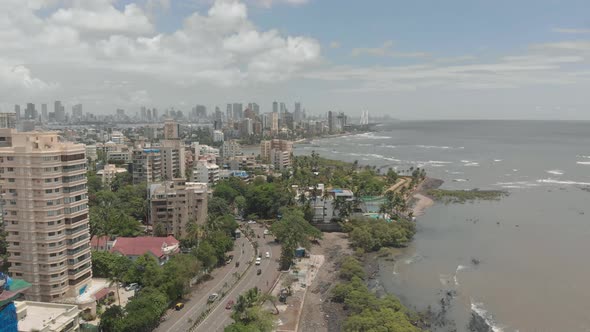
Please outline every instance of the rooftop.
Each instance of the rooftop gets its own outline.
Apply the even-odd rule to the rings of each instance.
[[[159,258],[166,254],[177,253],[179,250],[179,241],[172,236],[164,237],[151,237],[146,236],[142,237],[137,237],[133,238],[125,237],[121,237],[117,238],[110,252],[117,252],[126,256],[139,256],[150,253]]]
[[[49,331],[60,330],[70,321],[78,315],[79,311],[76,305],[39,302],[25,301],[18,301],[14,303],[17,307],[17,316],[19,316],[18,329],[20,331]],[[26,313],[22,312],[26,309]]]

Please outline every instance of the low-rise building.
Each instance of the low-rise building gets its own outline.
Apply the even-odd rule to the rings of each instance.
[[[227,159],[241,155],[242,155],[242,150],[240,144],[235,140],[228,140],[230,141],[225,141],[222,146],[221,153],[221,157]]]
[[[27,301],[15,301],[16,311],[18,322],[18,332],[31,332],[35,331],[42,332],[73,332],[80,331],[80,326],[79,317],[80,311],[77,305]]]
[[[91,161],[95,161],[98,159],[97,150],[97,146],[95,145],[86,145],[86,157]]]
[[[187,236],[187,224],[194,221],[198,224],[202,224],[206,223],[208,203],[208,187],[206,183],[186,182],[182,179],[150,185],[149,194],[150,214],[149,221],[155,231],[160,227],[162,232],[166,234],[172,234],[180,238]]]
[[[218,130],[214,130],[213,135],[213,141],[216,142],[223,142],[224,140],[224,133],[222,131]]]
[[[156,258],[161,265],[167,262],[171,256],[180,252],[179,241],[171,235],[166,237],[118,237],[115,241],[113,246],[110,251],[127,257],[133,260],[145,254],[149,254]]]
[[[106,164],[103,169],[98,171],[96,174],[102,177],[102,183],[107,186],[109,186],[115,178],[117,174],[119,174],[127,172],[127,169],[124,168],[120,168],[113,164]]]

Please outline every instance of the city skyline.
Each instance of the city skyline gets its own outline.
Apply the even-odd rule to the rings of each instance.
[[[15,104],[51,104],[53,100],[62,100],[68,109],[77,104],[83,104],[85,113],[110,114],[119,108],[134,112],[144,105],[162,109],[173,107],[188,112],[196,104],[206,105],[210,113],[216,105],[224,109],[224,103],[241,100],[244,106],[253,101],[261,106],[261,112],[269,112],[273,101],[287,101],[291,111],[294,102],[302,101],[309,114],[324,114],[332,109],[360,117],[363,111],[405,119],[473,118],[590,119],[585,91],[590,87],[588,72],[590,32],[585,14],[590,9],[585,1],[571,1],[567,6],[549,1],[498,2],[491,4],[474,3],[462,0],[451,3],[419,4],[379,0],[369,5],[351,1],[334,12],[335,1],[301,0],[132,1],[104,0],[89,2],[50,1],[46,2],[7,0],[0,4],[1,11],[15,13],[1,18],[3,52],[0,56],[0,112],[11,112]]]

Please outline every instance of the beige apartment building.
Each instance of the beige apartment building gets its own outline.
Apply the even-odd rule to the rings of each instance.
[[[132,164],[133,182],[134,184],[145,182],[149,184],[161,181],[162,177],[162,161],[160,149],[155,148],[153,149],[138,149],[133,151],[133,166]]]
[[[174,180],[151,185],[149,189],[150,213],[150,223],[154,228],[161,227],[167,235],[172,235],[179,239],[183,238],[187,235],[186,230],[187,224],[193,220],[202,225],[206,222],[208,202],[207,183],[187,182],[183,179],[176,179]]]
[[[270,140],[265,140],[261,141],[260,146],[261,151],[260,156],[263,161],[269,162],[273,164],[276,170],[282,170],[291,166],[291,156],[293,148],[293,142],[288,140],[274,139]]]
[[[10,137],[10,146],[0,148],[0,184],[3,202],[5,230],[9,233],[7,237],[10,267],[9,272],[13,277],[20,278],[32,284],[26,295],[29,300],[51,302],[69,297],[73,297],[83,292],[91,280],[91,258],[89,241],[87,183],[85,145],[62,142],[56,132],[18,132],[8,129],[1,129],[0,137]]]

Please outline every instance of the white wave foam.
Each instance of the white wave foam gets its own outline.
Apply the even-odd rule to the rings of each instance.
[[[457,175],[464,174],[464,172],[453,171],[455,172],[450,172],[450,174]]]
[[[566,181],[561,181],[549,178],[547,179],[540,179],[535,182],[542,183],[552,184],[567,185],[575,185],[590,186],[590,183],[586,182],[580,182],[572,181],[564,180]]]
[[[441,149],[445,150],[450,149],[464,149],[464,147],[459,147],[443,146],[425,145],[417,145],[417,147],[427,149]]]
[[[381,145],[381,147],[390,148],[394,149],[398,147],[394,145]]]
[[[483,303],[478,303],[471,301],[471,308],[472,312],[473,312],[482,318],[491,329],[494,332],[502,332],[505,330],[504,329],[497,325],[492,315],[484,308]]]
[[[497,162],[501,162],[504,160],[500,159],[495,159],[492,161]]]
[[[577,164],[582,165],[590,165],[590,162],[580,161],[578,161]]]
[[[465,182],[469,180],[466,179],[453,179],[454,182]]]
[[[565,173],[561,170],[555,169],[557,170],[547,170],[546,172],[550,174],[557,175],[562,175]]]
[[[411,264],[415,263],[423,259],[423,258],[424,257],[419,254],[414,254],[409,258],[404,261],[404,263],[408,265]]]
[[[452,162],[446,161],[431,160],[426,163],[435,164],[452,164]]]
[[[510,189],[522,189],[526,187],[515,185],[503,185],[505,186],[501,186],[501,188]]]
[[[373,133],[364,133],[355,135],[353,136],[355,137],[365,138],[370,139],[391,139],[391,137],[387,136],[379,136]]]
[[[590,155],[577,155],[578,158],[581,158],[590,159]]]
[[[456,272],[465,270],[469,269],[469,267],[464,265],[458,265],[457,270],[456,268]]]
[[[469,163],[465,163],[464,166],[469,167],[475,167],[479,166],[479,163],[477,162],[473,162]]]
[[[511,170],[514,172],[518,172],[520,170],[516,169]]]
[[[469,163],[473,161],[467,160],[461,160],[462,163]]]

